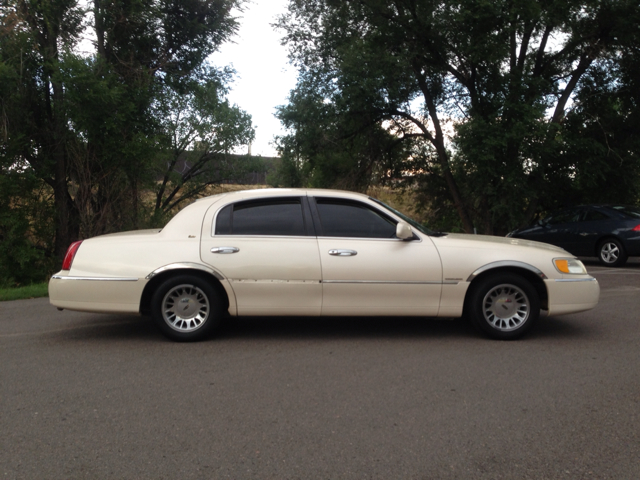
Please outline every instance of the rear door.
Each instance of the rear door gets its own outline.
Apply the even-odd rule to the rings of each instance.
[[[213,212],[210,235],[203,235],[201,246],[201,259],[222,273],[230,282],[236,297],[238,315],[319,315],[322,301],[321,271],[317,240],[314,233],[306,197],[272,197],[254,200],[240,201],[224,206]]]
[[[608,215],[592,207],[586,207],[581,216],[580,221],[576,223],[572,232],[572,238],[568,250],[575,255],[593,256],[596,251],[596,243],[603,233],[613,231],[614,227],[613,223]]]

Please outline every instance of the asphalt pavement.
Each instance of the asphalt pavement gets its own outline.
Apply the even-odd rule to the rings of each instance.
[[[453,479],[640,479],[640,261],[634,260],[623,269],[607,269],[585,258],[589,271],[601,282],[601,302],[593,311],[542,319],[534,332],[523,340],[508,342],[485,339],[464,321],[405,318],[247,318],[229,320],[218,337],[194,345],[167,342],[146,318],[58,311],[42,299],[0,302],[0,477],[10,479]]]

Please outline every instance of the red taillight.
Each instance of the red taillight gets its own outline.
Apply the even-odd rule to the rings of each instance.
[[[70,270],[73,260],[78,249],[83,241],[76,241],[70,245],[67,251],[63,261],[62,270]]]
[[[632,231],[640,232],[640,224],[637,225],[637,226],[632,229]]]

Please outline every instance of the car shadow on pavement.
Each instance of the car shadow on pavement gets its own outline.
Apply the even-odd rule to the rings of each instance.
[[[241,317],[227,318],[215,338],[228,339],[239,337],[248,338],[270,338],[287,339],[310,338],[399,338],[432,337],[436,338],[449,337],[473,337],[478,335],[475,329],[467,322],[461,319],[438,319],[414,317],[353,317]]]
[[[267,340],[353,339],[431,339],[435,340],[450,339],[491,340],[477,330],[465,319],[446,319],[415,317],[229,317],[224,320],[217,333],[204,341]],[[148,317],[109,315],[90,315],[83,322],[46,334],[60,340],[70,341],[145,342],[172,341],[163,337]],[[580,338],[594,335],[589,326],[582,323],[577,319],[562,317],[540,318],[537,327],[520,341],[563,337]]]
[[[490,340],[466,320],[461,318],[453,319],[446,319],[415,317],[240,317],[227,319],[214,339],[227,340],[237,338],[264,339],[275,338],[279,339],[324,338],[378,338],[401,339],[407,338],[438,339],[453,339]],[[537,327],[521,340],[552,337],[580,337],[590,335],[589,328],[575,321],[564,320],[560,317],[540,318]]]
[[[397,339],[416,338],[482,338],[481,334],[468,322],[462,319],[446,319],[411,317],[226,317],[222,323],[218,331],[204,342],[265,339],[270,340],[381,338]],[[91,315],[83,324],[77,323],[67,328],[47,333],[58,340],[75,341],[122,341],[145,342],[171,341],[162,336],[149,317],[141,317],[110,315]]]

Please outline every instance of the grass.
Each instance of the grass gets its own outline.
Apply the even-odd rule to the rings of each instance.
[[[5,301],[43,297],[48,296],[48,283],[40,283],[27,286],[15,288],[0,288],[0,301]]]

